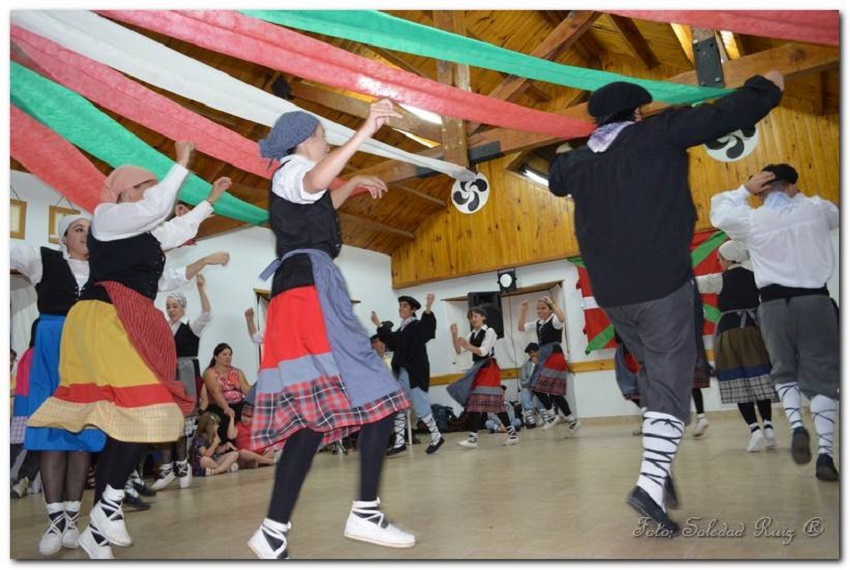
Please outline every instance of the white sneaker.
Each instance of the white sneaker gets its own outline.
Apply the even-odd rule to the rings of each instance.
[[[775,437],[773,427],[764,427],[765,447],[771,449],[775,448],[777,444]]]
[[[561,416],[557,414],[547,419],[542,427],[543,430],[549,430],[556,426],[556,425],[562,421]]]
[[[508,446],[510,446],[515,445],[519,443],[519,439],[518,435],[516,433],[509,435],[506,439],[503,445]]]
[[[19,481],[11,486],[11,498],[21,498],[26,496],[29,484],[29,479],[26,477],[22,477]]]
[[[48,529],[42,536],[39,542],[38,547],[39,553],[43,556],[52,556],[61,550],[62,544],[62,532],[58,526],[65,521],[65,515],[63,510],[57,516],[49,518],[50,523]]]
[[[163,473],[161,472],[162,477],[158,479],[151,485],[151,489],[155,491],[159,491],[163,489],[177,478],[173,470],[169,470],[168,472]]]
[[[756,452],[760,451],[760,444],[763,438],[762,435],[761,430],[757,430],[752,433],[745,451],[750,452]]]
[[[191,468],[187,461],[184,463],[177,462],[176,467],[176,474],[179,484],[179,488],[184,489],[190,487],[192,480],[192,473]]]
[[[466,448],[474,449],[478,447],[478,441],[477,437],[468,436],[467,439],[458,442],[458,446],[459,445]]]
[[[409,548],[415,546],[415,536],[400,529],[387,521],[384,515],[379,509],[379,499],[372,502],[354,501],[353,506],[346,523],[344,533],[345,537],[351,539],[387,547],[398,548]]]
[[[71,549],[75,549],[79,548],[79,544],[80,534],[77,525],[79,518],[79,511],[66,511],[65,514],[66,524],[61,539],[61,543],[64,548]]]
[[[280,560],[289,559],[288,544],[288,539],[287,534],[291,527],[291,523],[286,523],[286,530],[282,531],[272,528],[264,522],[247,543],[249,547],[259,559]]]
[[[108,539],[99,534],[96,536],[92,529],[93,529],[91,524],[84,529],[79,538],[79,545],[85,551],[89,558],[94,560],[99,559],[114,559],[111,546]]]
[[[696,424],[693,434],[694,437],[701,437],[705,432],[709,426],[707,419],[703,418],[699,418]]]
[[[119,546],[130,546],[133,542],[127,531],[120,501],[116,503],[107,499],[103,495],[100,500],[90,512],[90,519],[100,534],[104,536],[110,543]]]

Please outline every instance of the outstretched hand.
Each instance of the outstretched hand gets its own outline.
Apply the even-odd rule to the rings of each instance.
[[[188,166],[192,159],[195,151],[195,143],[191,141],[177,141],[175,144],[175,148],[176,162],[184,167],[188,167]]]
[[[376,176],[361,175],[357,175],[350,180],[356,185],[354,186],[366,188],[374,199],[381,199],[385,193],[388,192],[388,188],[384,181]]]
[[[381,327],[381,322],[376,311],[372,311],[371,314],[371,320],[373,324],[377,327]]]
[[[228,177],[220,177],[213,183],[212,188],[206,200],[212,205],[232,186],[232,180]]]

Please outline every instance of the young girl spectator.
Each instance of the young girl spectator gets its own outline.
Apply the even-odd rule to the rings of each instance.
[[[450,327],[454,347],[458,355],[466,349],[472,353],[473,365],[463,377],[448,387],[449,394],[465,408],[469,415],[470,431],[466,440],[460,441],[459,445],[468,448],[478,448],[478,429],[481,423],[481,413],[495,413],[507,430],[507,438],[503,445],[514,445],[520,442],[518,436],[507,414],[501,383],[501,373],[494,355],[494,348],[497,338],[496,331],[485,324],[486,314],[484,308],[476,307],[469,311],[468,316],[472,330],[467,338],[459,337],[456,323],[452,323]]]
[[[218,432],[222,423],[220,416],[209,411],[202,414],[199,419],[197,430],[192,442],[191,457],[192,472],[194,476],[211,476],[229,472],[236,472],[239,468],[239,453],[233,444],[223,444]]]

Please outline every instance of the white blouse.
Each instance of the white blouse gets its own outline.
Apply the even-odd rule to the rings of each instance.
[[[492,356],[493,349],[496,343],[497,339],[496,331],[485,324],[482,326],[482,330],[485,330],[485,335],[480,348],[482,352],[482,356]],[[471,342],[473,334],[477,331],[472,330],[467,339]]]
[[[277,195],[290,202],[298,204],[312,204],[319,200],[327,190],[323,190],[313,193],[305,192],[303,185],[304,176],[314,167],[316,163],[300,155],[291,155],[282,159],[285,165],[276,171],[272,180],[272,191]]]
[[[553,312],[548,319],[544,320],[539,319],[529,322],[525,323],[523,330],[527,332],[529,331],[536,332],[536,328],[538,323],[544,324],[550,320],[552,321],[552,326],[557,330],[562,330],[564,326],[563,324]]]

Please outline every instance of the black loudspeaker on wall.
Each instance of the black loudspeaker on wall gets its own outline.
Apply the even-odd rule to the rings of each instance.
[[[501,294],[498,292],[471,292],[467,294],[469,309],[478,306],[483,308],[487,314],[486,323],[489,327],[494,329],[497,334],[497,338],[504,338],[504,327],[501,306]]]

